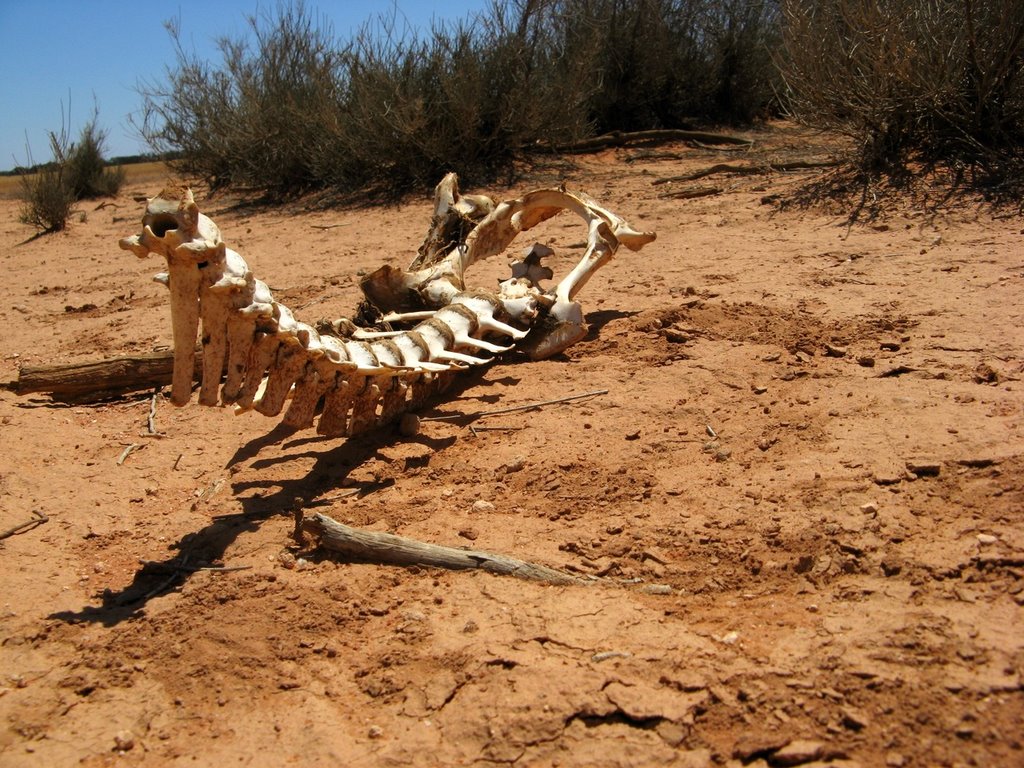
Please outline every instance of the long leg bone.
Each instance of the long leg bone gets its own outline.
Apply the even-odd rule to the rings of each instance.
[[[120,240],[120,246],[142,257],[154,252],[165,257],[169,272],[157,277],[170,288],[175,359],[171,401],[182,406],[190,400],[195,343],[201,319],[204,357],[200,404],[235,403],[238,411],[252,410],[276,417],[294,391],[284,422],[296,428],[312,426],[320,400],[323,404],[317,430],[329,436],[355,435],[391,420],[445,390],[459,369],[490,363],[491,357],[517,347],[537,358],[556,354],[586,333],[582,309],[573,299],[597,269],[609,261],[621,243],[636,251],[656,237],[633,229],[625,221],[581,193],[546,188],[497,205],[488,197],[459,195],[456,176],[450,174],[437,186],[432,227],[408,271],[386,266],[364,279],[362,287],[375,315],[390,323],[416,322],[407,330],[357,329],[347,320],[320,327],[328,336],[295,319],[289,309],[275,300],[265,283],[255,279],[243,258],[223,244],[218,227],[200,211],[189,189],[166,190],[148,202],[141,234]],[[549,292],[540,285],[553,275],[540,261],[553,252],[539,243],[513,265],[512,278],[501,283],[497,293],[465,289],[465,273],[475,262],[504,250],[519,233],[532,228],[563,210],[575,211],[588,226],[588,247],[581,262]]]

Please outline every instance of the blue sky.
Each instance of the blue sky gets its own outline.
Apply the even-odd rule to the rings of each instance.
[[[243,35],[247,30],[246,16],[275,11],[278,0],[185,0],[166,2],[147,0],[0,0],[0,171],[28,163],[26,142],[36,163],[51,159],[47,132],[61,129],[62,110],[73,140],[97,107],[99,126],[107,131],[106,152],[108,157],[144,153],[148,149],[131,128],[128,116],[139,113],[142,101],[135,88],[140,81],[164,81],[166,68],[175,63],[174,48],[163,22],[180,16],[181,36],[186,48],[213,62],[221,61],[214,42],[218,37]],[[307,10],[330,21],[337,37],[346,39],[369,19],[397,10],[413,27],[428,28],[432,19],[458,19],[488,7],[488,0],[361,0],[357,2],[306,0]]]

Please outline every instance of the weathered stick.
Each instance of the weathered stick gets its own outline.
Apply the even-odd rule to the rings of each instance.
[[[131,356],[118,357],[105,360],[65,365],[35,366],[25,366],[20,369],[18,381],[10,387],[16,394],[23,395],[36,392],[48,393],[55,400],[69,402],[93,402],[128,392],[154,388],[169,384],[172,378],[173,366],[173,352],[169,350]],[[202,366],[202,355],[197,350],[194,375],[196,380],[201,380]]]
[[[316,513],[302,520],[302,530],[318,535],[322,547],[358,561],[407,566],[430,566],[457,570],[478,569],[493,573],[560,585],[588,583],[587,581],[562,571],[493,553],[439,546],[396,535],[363,530],[344,525],[321,513]]]
[[[0,532],[0,539],[4,539],[22,531],[30,527],[45,523],[49,520],[48,516],[34,509],[30,514],[32,514],[32,519],[25,521]]]

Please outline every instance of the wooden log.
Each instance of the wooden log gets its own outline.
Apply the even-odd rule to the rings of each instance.
[[[318,536],[322,547],[356,561],[407,566],[430,566],[457,570],[478,569],[493,573],[560,585],[589,583],[589,581],[559,570],[492,553],[434,545],[405,537],[355,528],[339,523],[321,512],[302,519],[301,528]]]
[[[171,383],[173,371],[173,352],[169,350],[74,364],[38,366],[21,366],[18,379],[9,386],[18,396],[39,392],[48,394],[56,401],[81,403],[94,402],[135,391],[148,390]],[[196,381],[201,380],[202,366],[202,354],[197,350],[194,375]]]

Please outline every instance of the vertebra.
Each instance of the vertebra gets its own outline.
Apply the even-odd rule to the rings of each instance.
[[[329,325],[343,335],[320,332],[300,321],[253,275],[243,258],[224,244],[217,226],[200,212],[189,188],[166,189],[148,202],[141,233],[121,240],[119,245],[142,258],[153,252],[166,258],[169,271],[156,277],[170,288],[174,349],[171,401],[180,406],[190,401],[196,337],[201,322],[204,376],[198,399],[201,405],[234,404],[238,411],[252,410],[277,417],[290,393],[294,395],[283,422],[297,428],[311,427],[320,401],[324,404],[317,431],[330,436],[353,435],[394,420],[446,386],[453,371],[483,364],[519,345],[535,360],[555,354],[586,335],[581,308],[572,298],[596,270],[612,257],[620,243],[635,251],[655,239],[655,234],[635,231],[625,221],[582,194],[547,188],[498,205],[483,196],[460,197],[454,174],[448,174],[436,188],[433,224],[408,272],[385,266],[363,280],[362,289],[369,302],[392,324],[417,321],[407,330],[357,328],[344,319]],[[498,293],[465,289],[464,273],[474,262],[505,250],[517,235],[565,209],[575,211],[588,225],[588,249],[578,266],[552,290],[544,290],[538,281],[552,277],[539,260],[551,250],[538,244],[513,266],[513,277],[500,284]],[[455,243],[443,233],[466,233]],[[503,343],[487,340],[486,335],[503,338]]]

